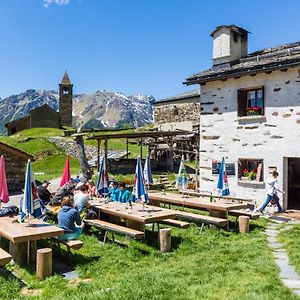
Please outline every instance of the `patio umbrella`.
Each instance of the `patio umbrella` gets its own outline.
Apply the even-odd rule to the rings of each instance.
[[[40,200],[38,196],[36,185],[33,174],[31,166],[31,162],[32,161],[28,160],[26,171],[25,180],[23,199],[21,199],[21,210],[20,208],[21,214],[21,220],[23,220],[26,216],[30,217],[28,219],[28,223],[29,225],[31,215],[36,218],[42,215],[42,211],[41,207]]]
[[[132,196],[132,201],[135,202],[139,200],[141,200],[142,203],[144,203],[148,201],[148,196],[145,189],[144,182],[143,174],[142,169],[141,159],[139,156],[137,159],[136,171],[135,174],[133,191]]]
[[[223,156],[222,161],[220,168],[218,181],[217,188],[218,188],[220,193],[222,196],[226,196],[230,194],[229,188],[227,175],[225,161],[224,157]]]
[[[96,185],[96,188],[98,195],[104,195],[104,196],[108,194],[108,186],[109,188],[107,169],[107,164],[105,155],[104,155],[101,160],[98,177]]]
[[[60,187],[61,187],[66,183],[68,182],[71,176],[70,173],[70,167],[69,156],[67,153],[66,160],[64,170],[62,178],[60,182]]]
[[[149,155],[147,155],[144,166],[144,168],[143,172],[145,184],[149,185],[148,186],[153,183],[153,180],[151,171],[150,160]]]
[[[1,206],[1,202],[7,203],[9,201],[9,197],[7,183],[6,177],[5,166],[4,156],[2,155],[1,154],[0,161],[0,208]]]
[[[176,180],[175,187],[179,190],[185,190],[187,187],[188,179],[186,171],[186,168],[184,162],[184,156],[182,155],[180,163],[180,165],[178,173]]]

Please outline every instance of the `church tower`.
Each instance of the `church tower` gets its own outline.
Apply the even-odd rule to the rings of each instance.
[[[62,80],[60,84],[59,85],[59,112],[61,119],[61,125],[63,126],[67,126],[72,127],[72,100],[73,84],[71,84],[68,74],[65,72]]]

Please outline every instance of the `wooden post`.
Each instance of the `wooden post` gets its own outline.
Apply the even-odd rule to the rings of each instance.
[[[36,271],[37,276],[42,280],[43,280],[47,277],[51,276],[52,274],[52,249],[50,248],[42,248],[44,249],[39,249],[37,252]]]
[[[164,228],[159,230],[159,235],[160,251],[164,253],[172,251],[171,250],[171,229],[169,228]]]
[[[87,180],[91,179],[92,175],[92,172],[89,167],[87,161],[85,153],[83,137],[82,135],[77,135],[75,138],[76,144],[77,144],[79,160],[80,164],[83,174],[84,178]]]
[[[126,139],[126,157],[128,160],[129,152],[128,154],[129,150],[128,143],[128,139]]]
[[[19,265],[24,265],[27,259],[27,242],[19,243],[14,243],[10,241],[9,246],[9,252],[12,256],[13,260]]]
[[[249,216],[239,216],[239,232],[242,233],[248,233],[249,231]]]
[[[141,137],[140,142],[140,156],[142,160],[143,150],[143,140]]]
[[[229,230],[229,226],[228,211],[209,210],[209,216],[225,219],[227,220],[227,224],[226,229]],[[211,229],[217,229],[218,227],[214,225],[210,224],[209,227]]]
[[[100,141],[98,138],[97,143],[97,170],[99,170],[100,164]]]

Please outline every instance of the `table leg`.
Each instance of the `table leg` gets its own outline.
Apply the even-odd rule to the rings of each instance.
[[[127,227],[137,230],[142,231],[144,232],[145,228],[144,224],[136,221],[131,220],[127,220]]]
[[[226,229],[229,230],[229,226],[228,211],[213,210],[209,210],[209,214],[210,216],[219,218],[226,219],[227,221]],[[213,225],[210,225],[210,229],[211,228],[215,229],[217,227]]]
[[[27,244],[26,242],[22,243],[16,243],[10,242],[9,247],[9,253],[12,255],[13,259],[17,264],[22,265],[25,263],[26,259],[26,252]]]

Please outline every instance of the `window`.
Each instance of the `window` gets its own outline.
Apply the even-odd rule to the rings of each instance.
[[[245,89],[238,90],[238,116],[240,117],[247,116],[264,115],[264,89],[262,88],[256,88],[258,89],[254,89],[244,90]]]
[[[263,180],[263,160],[261,159],[239,159],[238,162],[238,180],[262,182]]]
[[[63,88],[63,94],[67,95],[68,93],[69,95],[69,89],[67,88]]]

